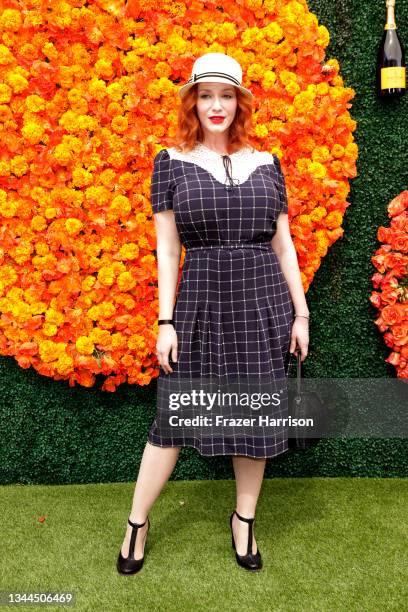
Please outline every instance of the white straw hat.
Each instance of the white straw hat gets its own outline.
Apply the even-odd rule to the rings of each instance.
[[[177,91],[181,99],[185,94],[195,83],[202,82],[213,82],[231,84],[235,86],[246,95],[253,99],[252,92],[241,85],[242,81],[242,69],[239,63],[232,57],[222,53],[207,53],[198,58],[193,65],[191,76],[187,82]]]

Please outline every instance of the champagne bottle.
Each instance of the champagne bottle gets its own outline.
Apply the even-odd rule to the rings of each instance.
[[[395,4],[395,0],[386,0],[387,16],[384,32],[378,51],[377,64],[377,94],[381,97],[389,97],[403,95],[406,90],[406,72],[404,48],[398,36],[394,12]]]

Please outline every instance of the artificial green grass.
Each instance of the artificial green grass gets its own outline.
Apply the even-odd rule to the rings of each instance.
[[[151,525],[145,551],[145,566],[135,576],[120,576],[116,570],[116,559],[123,540],[134,487],[133,483],[50,486],[2,485],[3,517],[0,591],[74,591],[76,596],[75,610],[110,611],[157,610],[232,611],[255,610],[279,612],[306,611],[401,611],[407,609],[407,525],[408,485],[405,479],[331,478],[264,478],[254,526],[257,541],[265,566],[260,572],[251,573],[236,564],[229,531],[229,516],[235,504],[235,484],[234,480],[188,481],[169,481],[150,513]],[[46,606],[46,610],[62,610],[55,606]],[[37,521],[40,516],[46,516],[44,523]]]

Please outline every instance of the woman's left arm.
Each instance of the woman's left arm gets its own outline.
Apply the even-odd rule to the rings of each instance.
[[[309,316],[309,312],[301,279],[296,250],[291,237],[288,216],[287,212],[282,212],[277,216],[276,227],[276,233],[271,241],[271,245],[278,258],[283,274],[288,284],[296,315],[302,315]],[[290,347],[289,351],[297,356],[296,343],[301,351],[301,358],[302,362],[307,356],[309,340],[308,325],[309,321],[305,317],[296,316],[292,329],[292,334]]]

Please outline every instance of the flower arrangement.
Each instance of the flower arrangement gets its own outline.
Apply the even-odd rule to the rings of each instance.
[[[157,295],[154,224],[151,217],[150,188],[153,157],[175,135],[177,115],[177,89],[189,76],[196,56],[208,51],[222,51],[235,57],[243,65],[244,83],[255,93],[254,132],[260,148],[278,154],[286,179],[292,232],[306,292],[327,250],[344,233],[341,224],[347,207],[348,179],[356,175],[357,147],[351,134],[356,127],[348,112],[355,91],[344,86],[335,58],[323,63],[329,32],[308,9],[306,0],[252,0],[199,3],[193,0],[175,2],[84,0],[4,0],[0,14],[1,43],[0,122],[0,354],[14,356],[22,368],[34,367],[40,374],[86,386],[95,384],[96,374],[106,375],[102,389],[110,392],[123,382],[145,385],[158,375],[155,345],[157,330]]]
[[[381,312],[375,322],[380,332],[384,333],[385,344],[392,350],[386,361],[396,367],[398,378],[408,378],[408,190],[405,190],[391,201],[388,206],[388,213],[391,220],[390,227],[379,227],[377,237],[382,244],[371,259],[372,263],[378,271],[372,277],[373,286],[378,291],[373,291],[370,297],[371,303]]]

